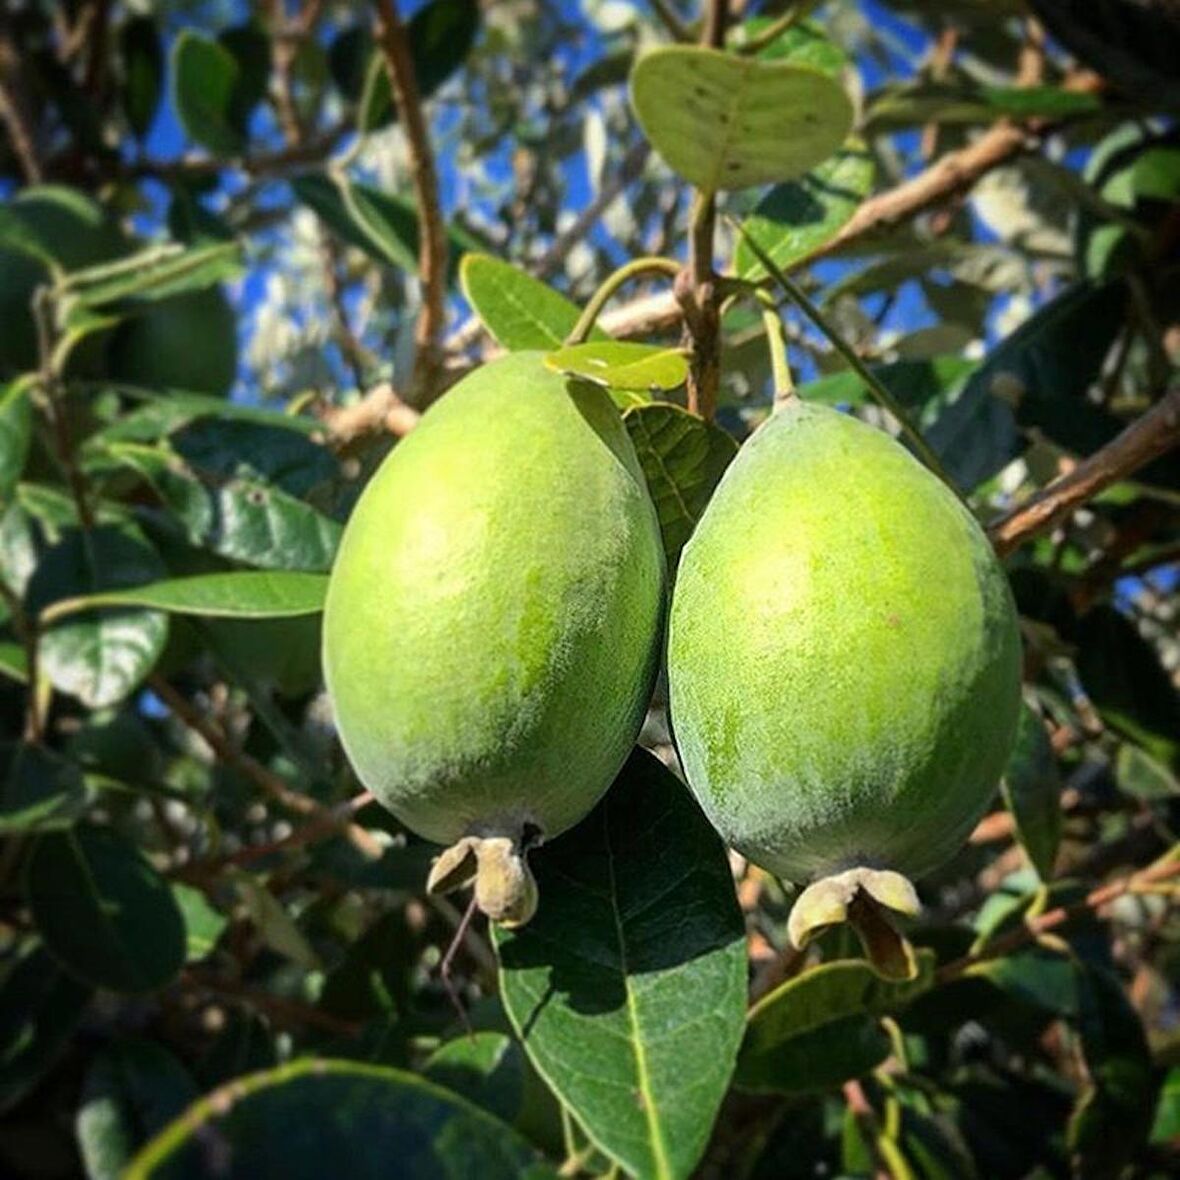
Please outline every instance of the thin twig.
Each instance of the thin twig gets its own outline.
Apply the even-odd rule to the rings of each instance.
[[[652,8],[669,33],[678,41],[688,42],[693,39],[689,26],[675,10],[669,0],[651,0]]]
[[[1005,956],[1036,940],[1041,936],[1089,912],[1096,912],[1128,893],[1135,893],[1142,887],[1153,887],[1180,874],[1180,860],[1169,853],[1149,867],[1094,889],[1082,900],[1072,905],[1056,907],[991,940],[979,950],[942,966],[935,974],[936,983],[942,984],[958,979],[977,963]]]
[[[387,381],[369,390],[359,401],[346,406],[333,406],[324,410],[321,416],[327,430],[330,441],[339,449],[368,434],[386,432],[402,438],[414,428],[421,417],[421,413],[401,399]]]
[[[1171,391],[1109,443],[1077,464],[1068,474],[1042,490],[1021,506],[991,525],[988,531],[994,546],[1001,556],[1007,555],[1029,538],[1054,526],[1104,489],[1134,473],[1180,443],[1180,386]]]
[[[183,985],[242,1002],[264,1013],[277,1023],[290,1027],[315,1027],[332,1034],[354,1037],[360,1034],[362,1025],[336,1016],[322,1009],[231,980],[222,978],[198,967],[188,967],[182,973],[179,980]]]
[[[31,184],[40,183],[43,174],[36,150],[30,111],[24,92],[17,79],[20,59],[6,28],[0,24],[0,118],[7,130],[10,142],[27,182]],[[0,14],[0,22],[6,19]]]
[[[612,272],[599,286],[585,306],[579,318],[565,340],[565,344],[571,346],[585,342],[592,332],[599,316],[606,304],[623,285],[637,277],[654,274],[675,278],[681,270],[680,264],[671,259],[653,256],[644,256],[632,260]]]
[[[446,227],[441,210],[433,149],[423,110],[407,35],[398,10],[397,0],[375,0],[375,36],[383,57],[409,150],[416,208],[420,229],[418,269],[422,290],[423,308],[414,333],[417,347],[411,393],[415,400],[428,399],[441,366],[440,344],[445,326],[446,312],[445,296],[448,245]]]
[[[362,854],[372,860],[380,859],[384,851],[380,843],[362,827],[336,815],[332,810],[288,786],[283,779],[236,746],[216,723],[204,715],[158,674],[149,679],[149,687],[177,718],[202,738],[224,764],[239,771],[276,804],[295,814],[320,819],[345,835]]]

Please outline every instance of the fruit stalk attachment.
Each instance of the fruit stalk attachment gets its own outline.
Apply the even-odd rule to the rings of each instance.
[[[855,867],[842,873],[820,879],[806,888],[796,900],[788,920],[788,934],[794,948],[802,951],[815,936],[831,925],[848,922],[858,935],[867,959],[879,974],[890,980],[911,980],[918,974],[913,947],[893,923],[891,912],[915,917],[921,909],[915,889],[909,879],[897,872]]]
[[[445,850],[434,863],[427,880],[427,892],[445,894],[473,884],[476,907],[490,919],[509,929],[524,925],[534,916],[538,902],[538,890],[527,860],[527,849],[522,843],[505,836],[465,836]]]

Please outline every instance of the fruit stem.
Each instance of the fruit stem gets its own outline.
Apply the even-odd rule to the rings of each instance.
[[[853,348],[849,345],[829,322],[824,314],[777,264],[741,223],[732,218],[727,219],[732,228],[744,238],[759,261],[784,292],[819,330],[864,383],[869,393],[898,423],[902,433],[919,459],[952,490],[960,500],[964,500],[963,495],[915,424],[910,419],[901,404],[870,370]]]
[[[584,343],[588,338],[598,318],[606,304],[623,285],[632,279],[647,274],[659,274],[675,278],[681,269],[680,264],[671,259],[658,256],[642,256],[623,265],[608,275],[594,292],[565,341],[567,346]]]

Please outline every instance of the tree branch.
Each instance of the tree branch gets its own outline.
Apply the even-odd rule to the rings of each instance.
[[[446,227],[440,207],[435,162],[405,28],[398,13],[397,0],[375,0],[375,36],[384,58],[388,75],[408,144],[420,231],[419,274],[422,287],[423,308],[415,332],[417,350],[410,394],[415,401],[430,395],[441,366],[441,341],[446,319],[445,292],[448,247]]]
[[[0,23],[0,118],[8,132],[10,143],[28,183],[34,184],[42,181],[42,172],[30,123],[30,112],[17,76],[19,69],[19,57],[5,26]]]
[[[990,130],[962,149],[948,154],[916,176],[865,201],[836,237],[791,267],[792,271],[817,259],[831,254],[852,243],[889,229],[951,198],[966,192],[985,174],[1036,146],[1043,133],[1016,125],[1002,124]],[[673,295],[661,294],[629,303],[603,317],[603,329],[622,339],[674,328],[681,316],[681,308]]]
[[[1104,447],[1080,462],[1070,473],[1041,490],[1027,502],[991,525],[987,531],[998,553],[1004,557],[1030,537],[1053,527],[1077,508],[1111,485],[1129,476],[1180,443],[1180,386],[1172,390]]]
[[[149,680],[149,687],[177,718],[201,737],[219,759],[226,765],[239,771],[276,804],[295,814],[322,819],[344,834],[364,856],[372,860],[379,859],[384,850],[371,834],[358,825],[338,816],[329,808],[291,788],[276,774],[237,747],[217,724],[198,710],[162,677],[154,674]]]
[[[401,438],[416,426],[421,413],[401,399],[387,381],[370,389],[359,401],[347,406],[334,406],[327,409],[321,415],[331,442],[339,448],[346,447],[359,438],[369,434],[387,432]]]

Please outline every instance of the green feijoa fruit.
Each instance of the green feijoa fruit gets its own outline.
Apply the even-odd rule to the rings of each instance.
[[[852,919],[874,960],[887,972],[905,975],[910,967],[880,910],[914,911],[918,905],[910,879],[930,871],[956,852],[994,794],[1013,742],[1020,701],[1020,645],[1016,613],[1006,578],[982,529],[953,493],[888,435],[836,410],[794,401],[758,430],[729,467],[681,558],[671,612],[669,638],[670,713],[689,785],[701,806],[727,842],[773,874],[800,884],[810,883],[792,914],[791,935],[800,945],[825,924]]]
[[[535,890],[523,854],[532,841],[553,837],[582,819],[608,787],[634,743],[649,700],[660,648],[666,574],[658,523],[626,430],[606,390],[547,371],[541,353],[517,352],[483,366],[452,388],[387,458],[364,492],[346,528],[330,581],[324,617],[324,668],[343,745],[361,780],[410,830],[447,847],[427,883],[440,891],[475,882],[477,901],[489,916],[512,924],[527,920],[535,906]]]

